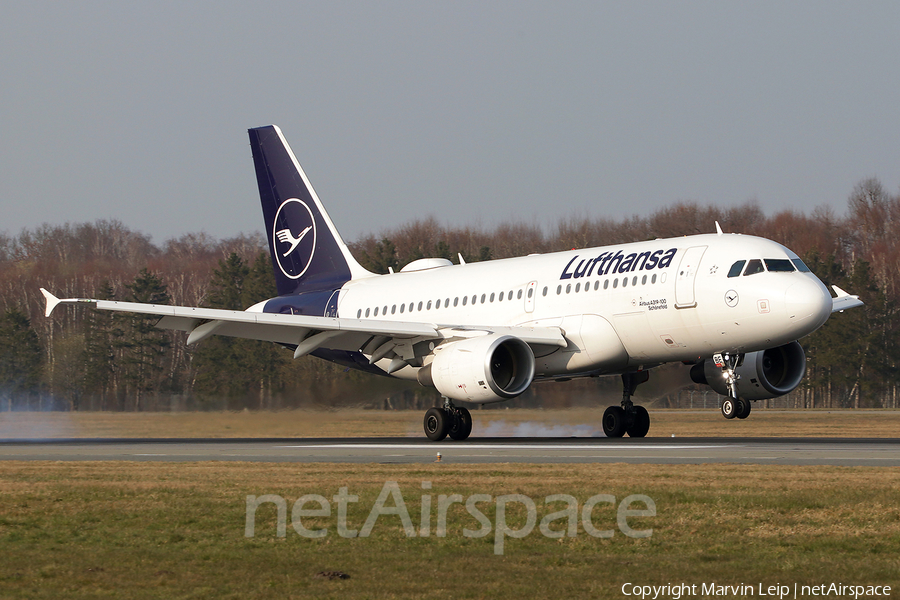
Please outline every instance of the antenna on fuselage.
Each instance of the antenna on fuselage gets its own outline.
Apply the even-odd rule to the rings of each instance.
[[[717,231],[717,235],[721,236],[723,235],[723,231],[718,221],[715,221],[716,231]]]

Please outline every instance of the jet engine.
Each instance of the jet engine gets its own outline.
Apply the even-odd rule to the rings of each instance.
[[[519,395],[529,387],[535,375],[535,361],[533,353],[528,344],[515,336],[492,334],[450,343],[436,349],[433,362],[419,370],[418,379],[421,384],[434,386],[442,395],[454,400],[482,403],[503,401]]]
[[[738,376],[738,393],[741,398],[749,400],[759,400],[777,397],[789,393],[797,387],[805,374],[806,368],[806,359],[805,354],[799,342],[795,341],[782,346],[745,354],[734,371]],[[721,395],[729,395],[723,370],[707,359],[691,367],[691,377],[694,382],[708,385]]]

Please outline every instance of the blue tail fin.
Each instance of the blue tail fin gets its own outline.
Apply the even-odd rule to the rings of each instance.
[[[357,263],[337,231],[280,130],[276,125],[248,129],[269,244],[279,295],[288,295],[308,291],[339,289],[347,280],[372,275]]]

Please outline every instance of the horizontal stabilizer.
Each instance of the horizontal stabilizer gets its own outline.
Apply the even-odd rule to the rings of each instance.
[[[848,309],[863,306],[864,304],[857,295],[851,295],[837,286],[831,285],[837,296],[833,298],[832,313],[837,312],[841,312]]]

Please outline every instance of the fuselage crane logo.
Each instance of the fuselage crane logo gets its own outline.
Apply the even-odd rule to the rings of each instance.
[[[289,198],[283,202],[277,210],[273,224],[272,235],[275,257],[280,269],[285,276],[291,279],[298,279],[306,272],[312,261],[316,245],[316,233],[315,220],[312,212],[305,202],[296,198]]]

